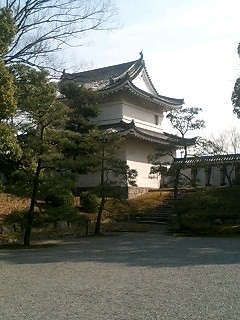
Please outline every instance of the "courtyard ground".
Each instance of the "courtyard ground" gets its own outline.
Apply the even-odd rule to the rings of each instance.
[[[240,238],[210,238],[174,237],[155,230],[154,232],[136,233],[120,233],[96,237],[51,240],[50,244],[58,244],[48,247],[33,249],[7,250],[0,250],[0,320],[21,320],[25,319],[44,320],[80,319],[87,320],[110,320],[114,319],[123,320],[171,320],[195,319],[240,320]]]

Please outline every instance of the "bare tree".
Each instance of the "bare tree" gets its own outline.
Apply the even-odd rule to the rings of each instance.
[[[220,134],[216,135],[211,135],[210,139],[206,139],[200,138],[197,142],[196,148],[197,152],[196,151],[194,152],[200,156],[203,155],[217,155],[236,154],[240,152],[240,131],[235,127],[230,128],[232,129],[222,131]]]
[[[240,131],[235,127],[234,127],[229,130],[228,131],[228,137],[231,147],[232,150],[234,154],[236,154],[240,152]]]
[[[45,67],[49,68],[56,56],[55,54],[68,46],[79,46],[83,45],[83,38],[90,30],[108,30],[114,27],[113,17],[117,14],[117,10],[111,0],[0,0],[0,8],[8,8],[12,13],[14,21],[18,30],[15,38],[5,57],[5,63],[10,64],[20,62],[31,66],[40,67]]]
[[[194,149],[196,156],[215,156],[219,156],[221,160],[224,155],[229,155],[238,154],[240,151],[240,131],[236,127],[232,127],[232,128],[228,130],[224,130],[224,131],[217,135],[212,135],[210,140],[202,138],[198,139]],[[215,163],[214,167],[218,167],[220,171],[223,175],[223,179],[222,184],[225,184],[225,176],[227,179],[230,187],[232,187],[232,175],[237,165],[237,161],[232,160],[230,163],[223,162]],[[208,176],[208,185],[210,180],[211,174],[211,169]]]

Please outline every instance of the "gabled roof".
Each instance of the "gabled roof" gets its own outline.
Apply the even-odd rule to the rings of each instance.
[[[137,61],[133,61],[117,65],[110,66],[92,70],[76,73],[69,74],[67,73],[63,74],[62,80],[72,80],[77,82],[85,86],[99,91],[111,88],[117,80],[119,80],[125,76],[129,72],[133,77],[134,71],[137,72],[138,68],[138,59]]]
[[[122,90],[128,90],[135,94],[167,107],[175,106],[179,106],[184,103],[184,99],[177,99],[159,95],[152,82],[147,71],[143,58],[143,54],[141,52],[138,60],[102,68],[76,73],[69,74],[64,72],[62,76],[62,81],[66,81],[70,80],[78,82],[79,84],[97,91],[104,94],[108,94],[114,92]],[[143,71],[143,69],[147,78],[148,86],[150,86],[151,92],[145,91],[135,86],[132,81]]]
[[[118,122],[113,124],[102,125],[101,124],[100,129],[106,130],[107,129],[111,129],[115,130],[125,136],[132,136],[141,140],[146,140],[150,142],[161,144],[168,144],[173,143],[171,144],[181,145],[182,139],[180,141],[178,136],[177,136],[163,132],[164,133],[149,130],[141,128],[136,126],[134,120],[133,120],[129,123],[126,122],[122,120]],[[190,140],[192,141],[192,139],[186,139],[188,144],[189,141],[189,145],[191,145]]]
[[[193,165],[197,165],[201,164],[210,165],[225,163],[229,163],[240,162],[240,154],[230,154],[226,155],[221,155],[209,156],[189,157],[186,159],[180,158],[176,158],[174,159],[174,163],[180,164]]]

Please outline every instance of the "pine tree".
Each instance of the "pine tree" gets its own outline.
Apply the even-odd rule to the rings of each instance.
[[[14,22],[10,11],[5,9],[0,9],[0,154],[1,162],[6,163],[11,160],[18,158],[21,152],[16,137],[16,132],[12,124],[12,118],[16,111],[17,106],[16,87],[14,83],[14,79],[11,73],[6,65],[4,61],[4,56],[13,40],[16,30]]]
[[[27,223],[24,238],[24,244],[30,246],[32,225],[34,216],[34,209],[38,195],[41,178],[45,170],[50,169],[54,171],[59,168],[64,160],[64,156],[63,152],[65,143],[69,143],[65,131],[65,126],[68,119],[68,107],[56,99],[57,91],[57,86],[53,83],[49,82],[47,73],[43,71],[39,72],[29,67],[22,65],[18,65],[14,70],[18,91],[18,108],[24,116],[20,128],[21,135],[19,137],[24,155],[24,159],[28,165],[28,169],[32,171],[33,175],[33,179],[31,187],[31,201],[27,219]]]

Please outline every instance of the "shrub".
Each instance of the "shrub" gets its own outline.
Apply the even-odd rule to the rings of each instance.
[[[25,228],[27,220],[28,210],[16,210],[14,211],[8,215],[6,215],[4,219],[4,223],[11,225],[17,224],[21,226],[22,230]],[[45,221],[44,220],[44,215],[38,212],[35,212],[33,222],[33,226],[35,227],[39,227],[43,225]]]
[[[52,193],[50,193],[48,194],[45,199],[45,202],[55,208],[57,208],[63,206],[74,206],[75,199],[72,193],[70,192],[61,192],[57,193],[56,191]]]
[[[78,209],[72,206],[67,205],[63,205],[56,208],[52,207],[49,207],[46,211],[45,218],[45,222],[54,222],[62,220],[70,221],[74,221],[76,218],[78,213]]]
[[[85,212],[90,213],[95,213],[97,211],[98,205],[98,199],[96,195],[90,192],[86,191],[87,192],[82,192],[80,196],[80,202],[81,206]]]
[[[9,214],[4,217],[4,223],[9,224],[13,224],[18,223],[16,224],[24,225],[26,221],[26,216],[28,212],[28,211],[25,210],[21,211],[16,210]]]

